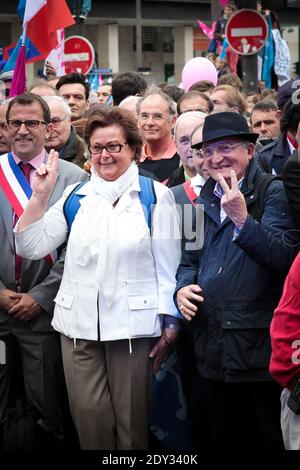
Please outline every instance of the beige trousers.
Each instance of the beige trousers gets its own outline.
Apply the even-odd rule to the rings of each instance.
[[[300,415],[295,414],[288,406],[287,403],[290,393],[288,389],[285,388],[282,392],[281,397],[281,427],[283,436],[284,444],[286,450],[300,450]]]
[[[131,340],[132,348],[132,354],[130,354],[128,340],[104,342],[77,340],[75,349],[73,340],[61,335],[63,361],[71,412],[79,437],[81,448],[98,450],[115,449],[130,450],[147,449],[148,443],[148,420],[152,375],[149,354],[154,338],[143,338]]]

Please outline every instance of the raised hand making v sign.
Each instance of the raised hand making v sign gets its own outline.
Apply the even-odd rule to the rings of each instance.
[[[58,160],[59,156],[57,152],[52,149],[50,152],[48,160],[46,163],[42,163],[37,169],[33,181],[32,188],[33,192],[27,206],[29,210],[25,210],[19,222],[18,230],[21,230],[30,224],[40,219],[46,211],[49,198],[55,186],[57,179]]]
[[[231,182],[231,187],[229,187],[224,178],[221,174],[217,173],[217,180],[222,188],[224,193],[221,199],[221,205],[225,212],[228,217],[230,218],[237,228],[241,228],[245,222],[248,214],[247,209],[245,198],[240,190],[236,174],[234,170],[230,170]]]

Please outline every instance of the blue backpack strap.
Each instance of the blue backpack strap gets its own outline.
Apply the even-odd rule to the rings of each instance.
[[[139,175],[139,179],[141,190],[139,194],[140,199],[144,212],[148,227],[151,233],[152,221],[152,207],[156,202],[156,196],[154,188],[154,181],[150,178]],[[67,223],[69,232],[73,222],[75,218],[77,212],[80,206],[80,200],[83,196],[75,193],[87,182],[81,182],[74,188],[67,198],[64,203],[63,210]]]
[[[147,224],[149,228],[150,232],[152,232],[152,209],[157,200],[155,191],[154,186],[154,181],[150,178],[140,175],[139,176],[139,181],[141,189],[139,193],[140,200],[142,205]]]
[[[69,233],[71,228],[71,227],[76,215],[78,210],[80,206],[80,199],[85,196],[83,195],[75,194],[77,190],[79,190],[85,183],[86,185],[86,181],[84,181],[75,186],[71,192],[66,199],[63,206],[63,211],[67,222],[68,228]]]

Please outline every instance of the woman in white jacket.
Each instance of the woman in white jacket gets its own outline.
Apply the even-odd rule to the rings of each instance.
[[[33,194],[16,228],[16,244],[19,255],[33,259],[39,259],[56,248],[68,239],[64,271],[60,288],[55,300],[56,304],[52,326],[61,333],[62,354],[72,416],[78,433],[82,449],[146,449],[148,440],[148,414],[152,375],[157,371],[161,361],[176,338],[179,315],[173,303],[176,270],[180,255],[180,241],[175,203],[172,193],[160,183],[153,182],[157,201],[152,214],[151,231],[148,226],[139,195],[141,189],[136,162],[141,145],[135,121],[127,111],[117,108],[92,113],[87,122],[86,137],[92,163],[91,180],[76,191],[82,198],[68,237],[68,227],[63,209],[65,200],[74,187],[67,188],[61,200],[46,212],[47,201],[56,181],[58,153],[52,150],[47,165],[38,169],[33,185]]]

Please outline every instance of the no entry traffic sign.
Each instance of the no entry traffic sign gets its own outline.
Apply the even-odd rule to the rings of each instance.
[[[64,52],[65,68],[66,74],[73,73],[71,72],[87,74],[91,69],[93,65],[94,61],[95,55],[94,49],[91,43],[85,37],[79,36],[71,36],[65,40]]]
[[[240,10],[230,17],[227,23],[225,33],[230,47],[239,54],[244,55],[251,55],[257,53],[264,45],[268,36],[269,28],[266,20],[264,16],[254,10],[246,9]]]

